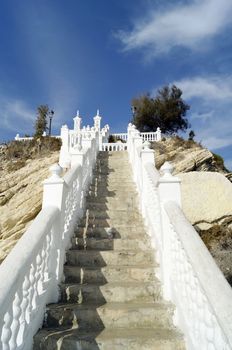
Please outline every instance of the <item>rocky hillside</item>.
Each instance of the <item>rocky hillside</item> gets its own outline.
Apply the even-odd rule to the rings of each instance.
[[[59,157],[59,142],[56,142],[49,146],[50,141],[43,142],[38,149],[38,144],[35,140],[35,145],[26,143],[18,144],[14,142],[4,147],[0,151],[0,238],[0,263],[13,247],[24,232],[30,223],[35,217],[41,209],[42,197],[42,181],[48,177],[49,173],[49,168],[52,164],[57,162]]]
[[[182,192],[182,200],[183,210],[186,216],[196,229],[229,282],[232,286],[232,194],[231,173],[225,168],[221,157],[214,154],[193,141],[185,141],[179,137],[175,137],[154,144],[156,164],[158,169],[166,160],[171,161],[174,167],[174,174],[181,178],[182,184],[181,188]]]

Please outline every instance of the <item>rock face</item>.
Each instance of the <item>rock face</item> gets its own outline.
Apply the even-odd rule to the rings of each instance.
[[[182,184],[181,188],[182,192],[182,197],[183,211],[198,232],[230,284],[232,285],[232,183],[222,174],[211,172],[190,172],[188,173],[177,174],[180,179],[181,177]]]
[[[181,179],[182,187],[181,185],[183,210],[189,221],[200,229],[203,230],[209,229],[213,224],[223,224],[224,221],[230,218],[232,224],[232,185],[229,180],[227,180],[225,176],[219,173],[209,172],[191,172],[187,173],[182,173],[177,175]]]
[[[2,261],[13,247],[24,232],[30,223],[35,217],[41,209],[42,197],[42,181],[48,177],[50,165],[58,161],[59,152],[56,152],[45,158],[39,158],[31,160],[27,160],[25,166],[15,171],[9,172],[7,170],[7,165],[5,162],[0,171],[0,262]]]
[[[209,151],[193,141],[186,141],[178,137],[169,138],[164,141],[154,143],[153,147],[155,151],[155,157],[156,167],[159,169],[165,161],[171,161],[174,167],[174,174],[185,172],[196,171],[208,171],[226,173],[226,170],[222,164],[220,164],[214,154]]]

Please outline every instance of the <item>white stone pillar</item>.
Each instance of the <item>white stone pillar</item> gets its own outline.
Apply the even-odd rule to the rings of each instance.
[[[46,209],[46,207],[50,206],[57,207],[60,211],[59,215],[52,228],[52,236],[53,234],[52,244],[54,245],[54,249],[51,249],[51,254],[50,259],[51,263],[49,269],[49,273],[51,276],[51,280],[54,285],[52,289],[52,293],[49,297],[50,302],[57,302],[59,297],[59,290],[58,285],[60,282],[63,274],[64,254],[60,254],[63,251],[62,246],[62,236],[64,229],[64,216],[65,194],[68,188],[63,178],[61,178],[62,168],[57,164],[50,166],[51,176],[43,182],[43,198],[42,209]]]
[[[68,168],[68,166],[66,165],[70,164],[69,144],[69,130],[67,125],[63,125],[61,128],[61,136],[62,144],[60,152],[59,161],[60,166],[64,168]]]
[[[142,149],[140,154],[141,158],[142,168],[140,173],[141,179],[141,184],[142,192],[141,190],[142,206],[142,213],[146,221],[146,212],[145,208],[148,202],[149,198],[149,191],[146,173],[145,164],[149,163],[153,164],[155,168],[154,154],[154,150],[150,148],[151,144],[147,141],[143,143],[143,149]]]
[[[82,118],[80,117],[79,110],[77,110],[77,114],[76,115],[73,119],[74,123],[74,131],[77,132],[81,130],[81,126]]]
[[[151,146],[150,142],[146,141],[143,144],[143,148],[141,152],[141,158],[143,166],[147,163],[153,163],[155,167],[155,161],[154,154],[155,154],[154,150],[149,147]]]
[[[179,178],[172,175],[173,167],[169,162],[165,162],[161,168],[162,169],[160,169],[163,174],[160,178],[158,184],[160,199],[162,202],[171,201],[175,201],[180,207],[182,206],[181,201],[181,189],[180,187],[181,181]]]
[[[96,115],[93,119],[94,119],[94,126],[96,130],[100,131],[101,129],[101,119],[102,119],[100,115],[99,114],[99,110],[97,110],[97,114]]]
[[[97,132],[98,132],[98,136],[99,140],[98,139],[99,148],[100,152],[102,150],[103,136],[101,128],[101,119],[102,119],[100,115],[99,114],[99,110],[97,110],[97,114],[96,115],[93,119],[94,119],[94,127]]]
[[[59,208],[61,211],[62,205],[63,193],[64,183],[64,179],[60,177],[62,170],[61,166],[57,164],[55,164],[50,167],[51,176],[43,182],[43,199],[42,208],[44,208],[47,206],[55,206]]]
[[[173,167],[169,162],[165,162],[161,168],[162,175],[158,182],[158,188],[161,207],[162,231],[162,256],[161,265],[163,284],[163,290],[164,296],[167,300],[171,300],[171,279],[172,271],[171,248],[171,237],[170,222],[167,214],[164,208],[164,203],[168,201],[175,201],[181,208],[181,197],[180,184],[181,182],[179,178],[172,175]]]
[[[162,137],[161,130],[158,126],[156,133],[157,137],[157,141],[161,141]]]
[[[75,165],[79,164],[81,167],[83,164],[84,153],[83,150],[80,145],[77,145],[76,147],[71,150],[71,168]]]

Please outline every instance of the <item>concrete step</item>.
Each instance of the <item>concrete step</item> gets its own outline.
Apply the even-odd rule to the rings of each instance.
[[[135,185],[133,184],[126,184],[120,183],[122,184],[116,183],[109,183],[104,185],[98,184],[94,184],[89,186],[89,188],[88,192],[92,192],[103,193],[115,191],[118,192],[126,191],[133,192],[133,191],[136,193]]]
[[[85,350],[159,350],[185,350],[183,335],[175,328],[170,329],[154,328],[140,329],[142,328],[129,329],[125,328],[119,329],[105,329],[94,332],[87,332],[77,329],[63,328],[56,329],[42,329],[36,336],[34,342],[34,350],[72,350],[76,349]]]
[[[72,245],[71,249],[88,250],[138,250],[145,251],[152,248],[151,247],[149,240],[143,239],[134,238],[130,239],[114,239],[109,237],[105,238],[93,238],[95,237],[90,238],[86,237],[87,238],[81,238],[75,237],[73,238],[72,239]]]
[[[151,282],[156,280],[155,274],[155,270],[159,267],[157,263],[153,262],[153,264],[149,264],[147,265],[143,264],[135,265],[109,265],[102,267],[92,266],[94,267],[80,267],[76,266],[64,265],[64,279],[65,283],[98,283],[103,284],[108,282],[109,283],[118,281],[119,282],[139,282],[144,281],[141,283]]]
[[[128,198],[128,194],[131,197],[136,197],[137,195],[136,191],[134,189],[126,188],[115,188],[110,189],[104,188],[106,189],[89,189],[87,193],[87,196],[102,197],[106,197],[104,198],[111,197],[115,197],[117,196],[119,201],[120,200],[122,201],[127,198]]]
[[[143,225],[143,221],[141,217],[142,216],[136,217],[130,216],[129,214],[127,215],[124,214],[120,217],[118,216],[106,218],[91,217],[89,218],[83,217],[79,222],[78,226],[81,227],[86,227],[87,224],[89,228],[102,227],[102,228],[109,227],[115,227],[118,225],[122,226],[123,225],[129,226],[140,227]]]
[[[103,220],[107,219],[114,220],[121,219],[122,221],[128,218],[132,219],[133,220],[142,219],[142,217],[138,210],[134,210],[128,206],[128,210],[113,209],[111,210],[97,210],[89,209],[84,212],[84,217],[82,218],[85,222],[87,216],[89,220],[97,219],[101,219]]]
[[[167,303],[119,303],[108,303],[100,306],[97,304],[92,304],[88,303],[87,305],[74,303],[75,304],[52,304],[47,306],[45,325],[47,327],[57,327],[62,326],[66,327],[77,326],[79,330],[101,330],[104,328],[108,328],[112,329],[117,328],[152,328],[150,327],[158,328],[160,327],[171,328],[171,317],[173,314],[173,307]]]
[[[92,191],[89,193],[87,193],[86,198],[86,203],[93,203],[91,204],[98,203],[105,203],[118,205],[122,203],[132,203],[130,202],[138,203],[138,197],[137,193],[133,192],[120,192],[122,193],[117,192],[117,195],[115,192],[111,191],[109,194],[105,195],[99,194]]]
[[[154,282],[115,282],[107,283],[103,285],[99,284],[66,284],[62,283],[60,286],[61,295],[61,299],[60,299],[62,303],[79,303],[77,304],[95,303],[99,305],[102,305],[109,302],[122,302],[120,303],[136,302],[151,303],[155,301],[160,301],[161,297],[161,287],[160,283],[156,279],[156,283]]]
[[[83,267],[83,266],[88,267],[97,267],[95,266],[101,267],[105,266],[109,264],[115,265],[119,264],[120,265],[127,265],[149,264],[153,264],[154,259],[153,252],[154,251],[148,250],[146,252],[140,251],[130,250],[126,251],[122,250],[123,251],[106,251],[84,250],[70,250],[66,252],[67,265],[73,265]]]
[[[111,211],[109,212],[116,211],[131,211],[138,212],[137,200],[128,200],[127,202],[115,201],[108,202],[104,203],[100,203],[95,201],[94,202],[90,201],[91,202],[87,201],[86,206],[86,210],[105,211]]]
[[[88,226],[87,231],[84,226],[77,226],[75,229],[74,233],[74,237],[81,238],[87,237],[88,238],[107,238],[109,239],[112,235],[114,239],[138,239],[142,238],[149,239],[149,236],[146,234],[143,226],[139,226],[135,227],[134,225],[115,225],[117,226],[107,225],[109,226],[101,227],[89,227]]]

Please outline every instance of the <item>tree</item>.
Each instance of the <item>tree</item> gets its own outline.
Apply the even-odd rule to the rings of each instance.
[[[37,118],[35,124],[35,132],[34,136],[37,137],[38,137],[42,136],[44,131],[46,131],[47,127],[47,119],[49,112],[49,107],[46,105],[39,105],[41,106],[37,107]]]
[[[143,95],[139,98],[135,98],[132,100],[133,110],[134,111],[132,123],[142,132],[156,131],[159,126],[163,133],[171,134],[176,132],[180,130],[184,131],[190,126],[186,117],[186,113],[191,107],[183,101],[182,97],[182,91],[174,85],[170,87],[166,86],[159,90],[157,95],[154,99],[148,94]]]
[[[193,130],[192,129],[189,133],[189,138],[188,139],[189,141],[193,141],[195,136],[195,134]]]

